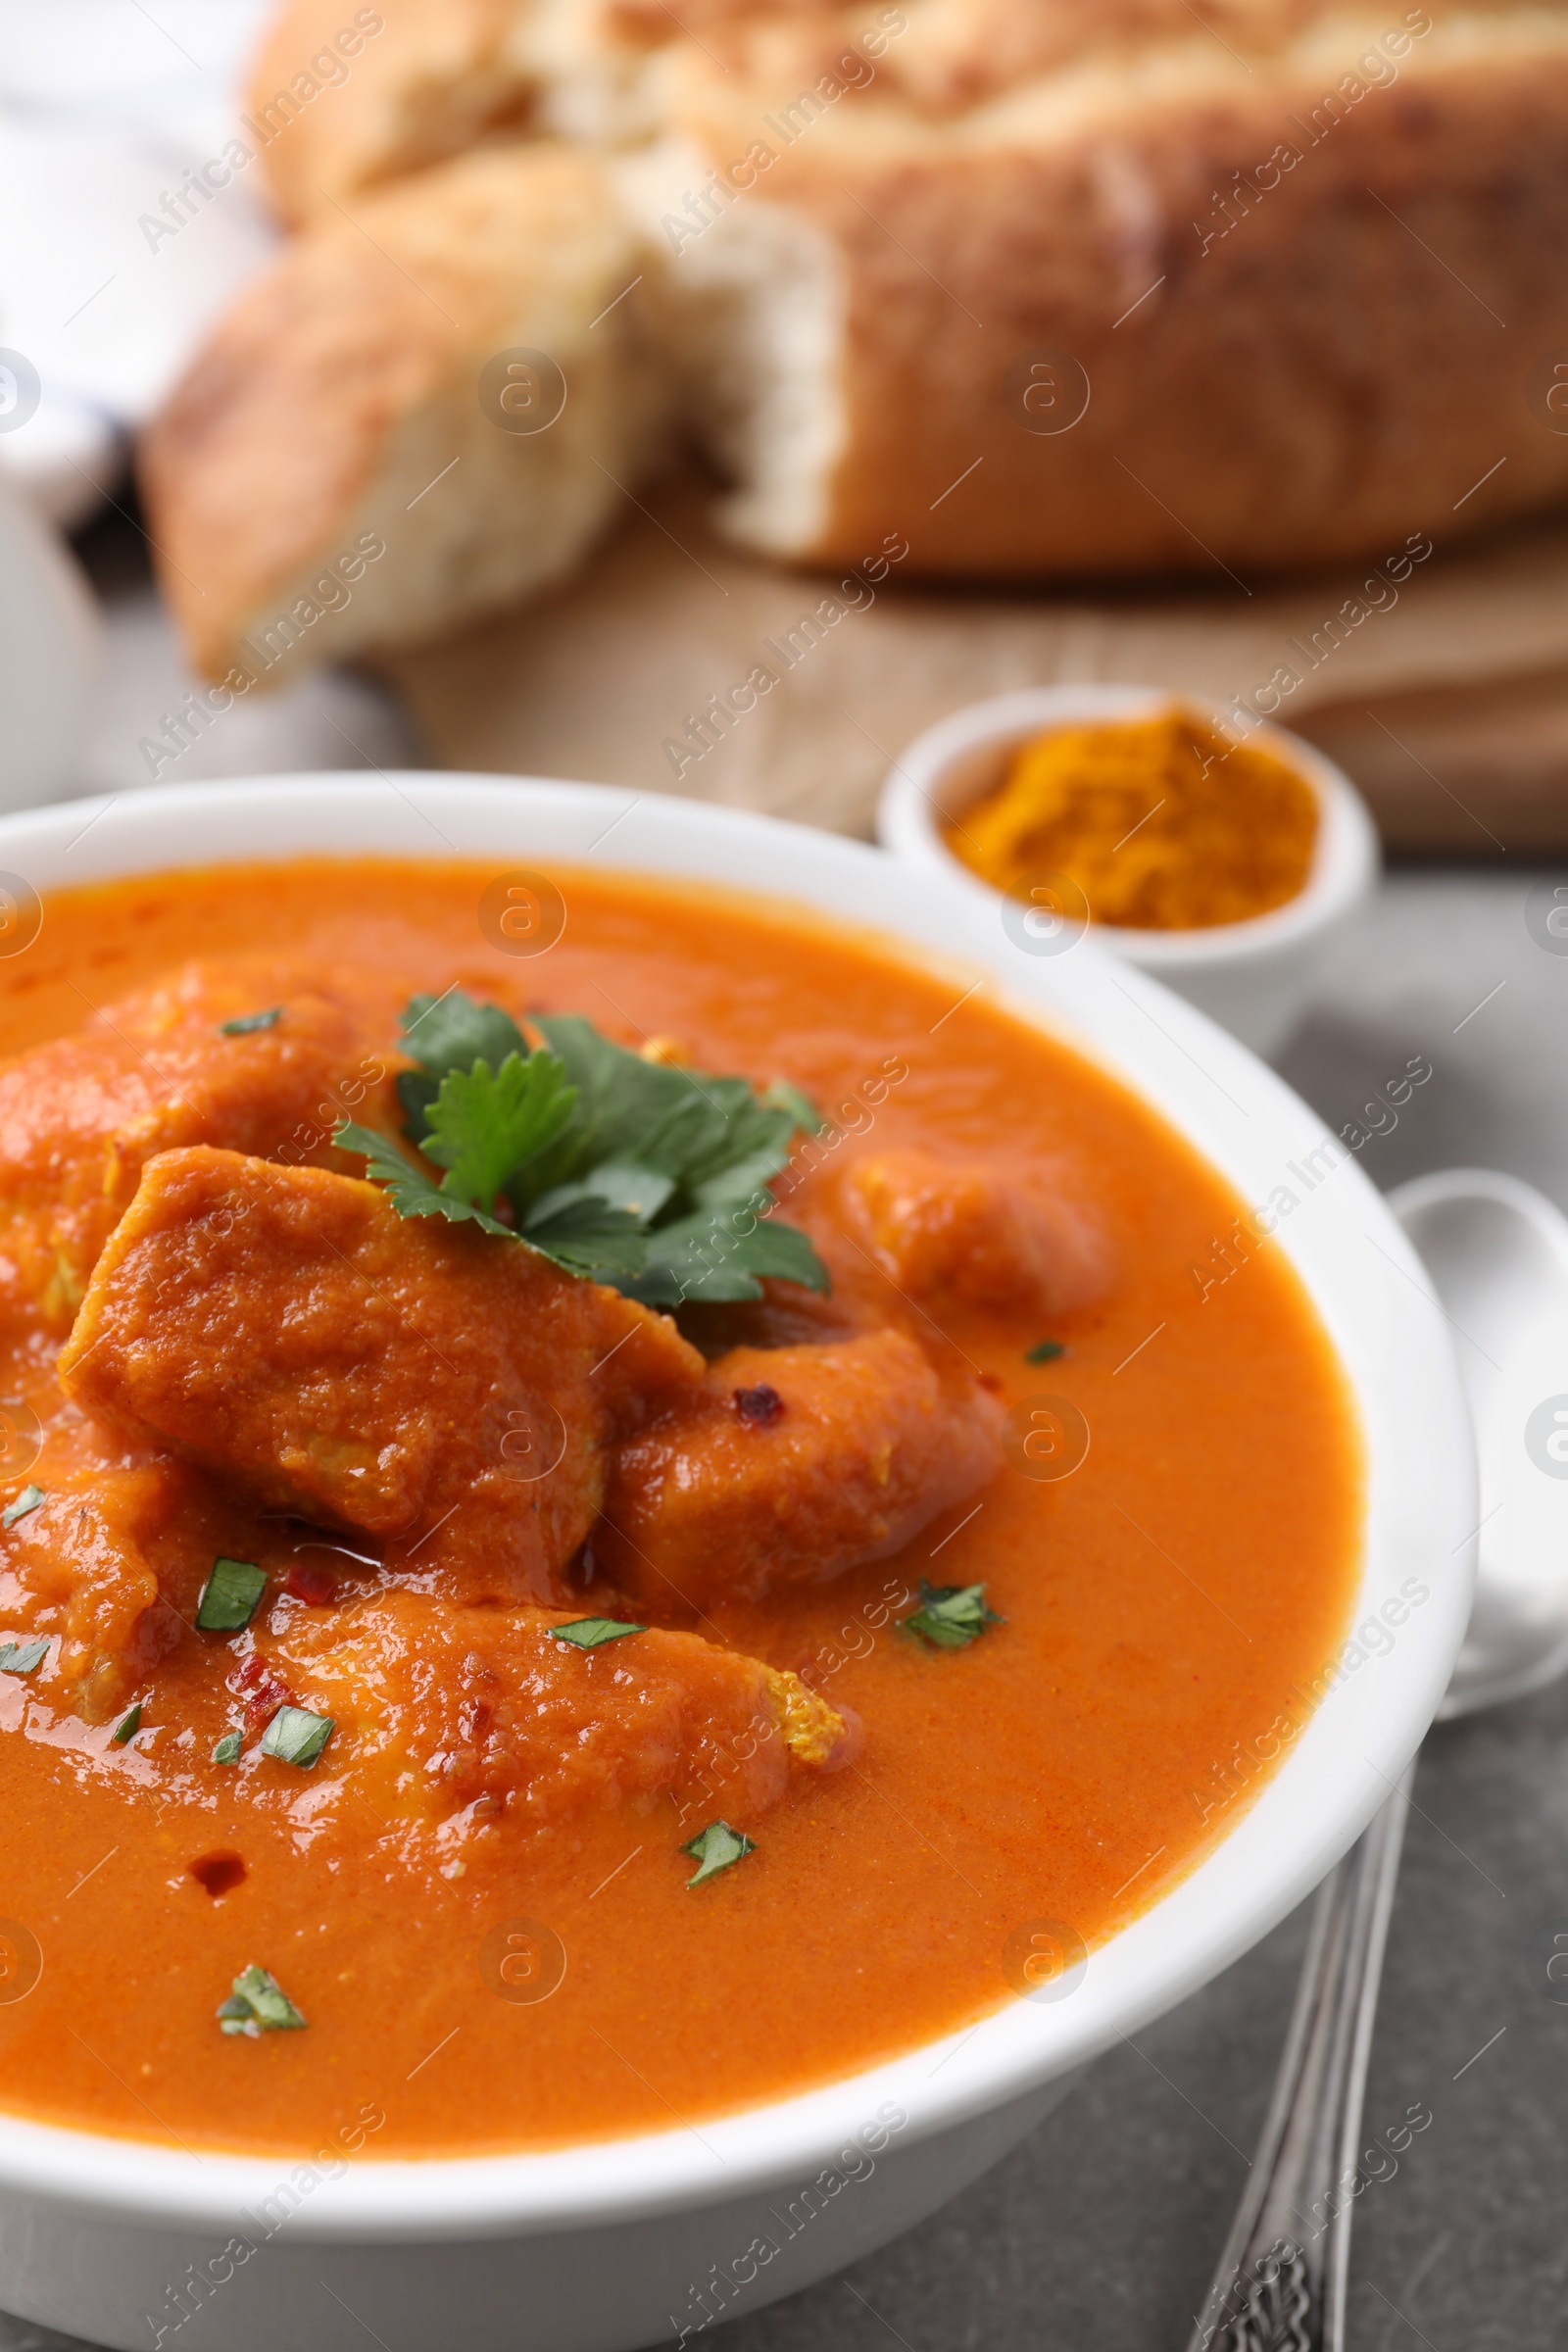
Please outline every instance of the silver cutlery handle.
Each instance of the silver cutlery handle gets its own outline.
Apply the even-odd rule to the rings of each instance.
[[[1356,2168],[1364,2086],[1385,1944],[1414,1770],[1413,1764],[1361,1838],[1326,1879],[1318,1895],[1297,1998],[1269,2108],[1244,2196],[1187,2352],[1343,2352],[1351,2211],[1361,2186]]]

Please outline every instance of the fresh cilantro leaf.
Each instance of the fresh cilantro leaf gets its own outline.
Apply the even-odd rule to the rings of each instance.
[[[804,1091],[787,1080],[775,1080],[762,1092],[761,1101],[766,1108],[787,1111],[795,1128],[809,1136],[824,1132],[827,1124],[817,1107]]]
[[[748,1169],[758,1165],[770,1177],[785,1164],[795,1121],[787,1111],[764,1108],[745,1079],[705,1080],[702,1085],[712,1114],[706,1132],[696,1137],[680,1172],[694,1199],[716,1198],[713,1187],[724,1185],[723,1198],[734,1199]]]
[[[648,1631],[647,1626],[602,1618],[591,1617],[549,1628],[550,1634],[556,1640],[583,1649],[589,1649]]]
[[[226,1020],[219,1025],[221,1034],[231,1037],[240,1036],[270,1029],[279,1023],[283,1016],[283,1006],[276,1006]]]
[[[1066,1352],[1064,1344],[1054,1340],[1044,1340],[1034,1345],[1025,1351],[1023,1360],[1032,1365],[1042,1364],[1053,1360]]]
[[[420,1066],[399,1073],[395,1087],[405,1114],[405,1133],[419,1146],[430,1131],[428,1113],[450,1069],[469,1070],[480,1058],[496,1069],[514,1053],[526,1059],[529,1048],[514,1020],[498,1006],[478,1004],[455,987],[439,999],[423,993],[411,1000],[402,1017],[403,1045]]]
[[[212,1762],[223,1765],[238,1764],[242,1751],[242,1734],[237,1731],[230,1731],[220,1738],[212,1751]]]
[[[552,1215],[532,1222],[521,1232],[439,1187],[373,1131],[347,1122],[334,1133],[338,1147],[366,1156],[368,1178],[384,1184],[399,1216],[442,1215],[454,1221],[472,1221],[494,1236],[525,1243],[573,1276],[618,1283],[642,1266],[644,1245],[639,1221],[627,1212],[610,1208],[596,1198],[571,1200]]]
[[[737,1252],[736,1262],[750,1275],[789,1281],[824,1294],[830,1287],[830,1278],[808,1236],[800,1229],[771,1216],[760,1217],[753,1231],[739,1235],[729,1234]]]
[[[49,1642],[47,1639],[36,1639],[21,1643],[9,1641],[0,1649],[0,1672],[25,1676],[35,1671],[47,1653]]]
[[[233,1981],[231,1995],[220,2004],[216,2014],[224,2034],[242,2034],[255,2039],[264,2032],[303,2029],[308,2023],[270,1973],[251,1963]]]
[[[553,1181],[580,1177],[607,1161],[631,1163],[662,1172],[688,1191],[745,1162],[767,1159],[769,1174],[783,1165],[798,1118],[794,1108],[760,1102],[747,1079],[715,1077],[674,1065],[653,1063],[605,1038],[580,1016],[542,1016],[536,1024],[552,1051],[560,1055],[579,1096],[578,1113],[549,1170]]]
[[[530,1051],[515,1021],[499,1006],[477,1003],[457,987],[438,998],[428,994],[415,995],[405,1009],[402,1024],[404,1050],[437,1082],[453,1069],[470,1070],[475,1059],[483,1059],[496,1069],[513,1054],[525,1058]]]
[[[556,1185],[534,1201],[528,1221],[540,1222],[558,1209],[590,1199],[632,1215],[642,1227],[650,1223],[665,1205],[676,1186],[673,1177],[650,1168],[627,1163],[605,1162],[578,1181]]]
[[[940,1648],[956,1648],[967,1645],[992,1626],[1005,1621],[984,1605],[984,1585],[979,1583],[966,1587],[932,1587],[922,1580],[920,1587],[921,1607],[901,1621],[905,1629]]]
[[[830,1288],[830,1278],[806,1234],[773,1218],[758,1217],[750,1233],[736,1232],[734,1215],[702,1211],[654,1230],[648,1238],[647,1272],[633,1294],[648,1304],[678,1303],[686,1299],[711,1302],[760,1299],[762,1277],[788,1280],[821,1292]]]
[[[641,1273],[617,1285],[626,1297],[644,1305],[673,1313],[688,1302],[718,1303],[752,1299],[761,1295],[744,1276],[725,1288],[721,1277],[711,1277],[712,1287],[701,1288],[698,1282],[667,1264],[651,1264]]]
[[[354,1122],[344,1122],[334,1131],[333,1140],[337,1148],[366,1157],[367,1178],[385,1187],[399,1217],[441,1215],[457,1222],[474,1221],[486,1232],[514,1239],[512,1229],[482,1210],[442,1190],[382,1136]]]
[[[33,1484],[28,1484],[22,1492],[0,1514],[0,1526],[9,1529],[39,1506],[46,1497],[45,1491]]]
[[[143,1712],[142,1702],[137,1700],[130,1708],[117,1726],[112,1736],[112,1744],[127,1745],[140,1726]]]
[[[577,1093],[566,1084],[562,1062],[552,1054],[541,1053],[525,1057],[512,1053],[497,1069],[477,1058],[469,1071],[448,1070],[427,1115],[430,1132],[421,1147],[426,1157],[445,1170],[439,1190],[488,1212],[505,1184],[551,1144],[571,1120]]]
[[[440,1091],[441,1079],[426,1070],[416,1068],[399,1072],[395,1082],[395,1089],[405,1115],[404,1132],[415,1145],[421,1145],[429,1131],[428,1112]]]
[[[518,1237],[572,1274],[612,1283],[639,1273],[646,1256],[646,1239],[640,1221],[627,1210],[612,1207],[595,1195],[568,1201],[548,1215],[531,1214]]]
[[[756,1850],[754,1841],[719,1819],[709,1826],[697,1837],[683,1845],[679,1850],[699,1861],[700,1869],[686,1882],[688,1889],[696,1887]]]
[[[787,1163],[788,1150],[782,1146],[757,1152],[692,1184],[689,1188],[696,1206],[713,1211],[742,1206],[764,1195],[771,1180]]]
[[[689,1186],[706,1172],[722,1164],[735,1155],[728,1149],[732,1121],[738,1109],[737,1090],[750,1102],[754,1100],[745,1081],[703,1078],[679,1069],[664,1074],[675,1079],[681,1091],[671,1099],[668,1109],[639,1147],[642,1158]]]
[[[279,1707],[267,1726],[261,1741],[261,1752],[303,1768],[314,1767],[335,1729],[335,1720],[290,1704]]]
[[[568,1081],[578,1092],[577,1113],[571,1129],[540,1174],[543,1184],[571,1180],[606,1161],[632,1160],[673,1175],[679,1172],[642,1147],[674,1108],[696,1093],[692,1079],[676,1066],[652,1063],[601,1035],[590,1022],[579,1016],[541,1016],[535,1024],[551,1050],[564,1063]]]
[[[410,1137],[443,1172],[438,1182],[373,1131],[346,1122],[334,1135],[339,1146],[365,1155],[368,1179],[386,1186],[401,1216],[443,1214],[533,1247],[569,1273],[612,1284],[649,1303],[678,1305],[688,1298],[756,1300],[770,1276],[827,1290],[829,1276],[804,1233],[766,1216],[769,1180],[785,1165],[794,1133],[821,1122],[800,1091],[780,1084],[760,1099],[746,1078],[713,1076],[649,1060],[605,1037],[580,1015],[540,1016],[535,1025],[546,1044],[532,1054],[511,1015],[454,989],[441,998],[416,997],[404,1013],[404,1040],[419,1065],[397,1080]],[[492,1213],[503,1195],[514,1214],[509,1226]]]
[[[255,1564],[221,1556],[216,1558],[210,1575],[200,1593],[195,1623],[199,1631],[238,1632],[249,1625],[267,1585],[267,1573]]]
[[[638,1147],[638,1156],[648,1164],[667,1171],[684,1188],[694,1205],[715,1206],[752,1197],[785,1164],[795,1122],[788,1110],[763,1108],[746,1080],[705,1077],[677,1071],[687,1090]]]

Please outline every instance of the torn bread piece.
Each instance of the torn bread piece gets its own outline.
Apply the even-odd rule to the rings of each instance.
[[[615,163],[615,182],[647,244],[646,300],[655,334],[679,379],[682,420],[732,486],[717,502],[713,518],[729,538],[784,559],[812,550],[830,534],[837,479],[850,432],[847,331],[848,279],[830,230],[801,208],[767,201],[768,182],[750,166],[751,178],[739,191],[715,176],[710,156],[692,141],[668,137]]]
[[[563,136],[601,149],[630,145],[660,132],[671,53],[698,45],[718,64],[718,44],[752,19],[808,24],[835,51],[845,46],[839,24],[875,26],[876,7],[830,12],[817,0],[687,0],[675,11],[660,0],[381,0],[378,8],[346,12],[341,0],[286,0],[270,24],[247,80],[248,129],[260,137],[263,172],[279,217],[295,226],[484,143],[539,134]]]
[[[514,132],[530,119],[537,93],[537,77],[520,52],[519,36],[531,13],[527,0],[384,0],[380,8],[346,9],[343,0],[292,0],[272,18],[247,79],[248,125],[263,139],[263,166],[275,207],[292,225],[409,174],[466,152],[484,139]]]
[[[659,446],[668,404],[664,374],[642,347],[639,241],[596,160],[544,144],[483,151],[329,213],[289,244],[223,320],[143,440],[140,474],[168,595],[199,669],[234,694],[280,682],[318,662],[428,639],[538,589],[571,569],[620,509]]]

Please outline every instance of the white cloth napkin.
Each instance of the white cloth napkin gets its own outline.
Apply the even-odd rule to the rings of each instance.
[[[0,9],[0,463],[53,519],[67,526],[84,518],[117,478],[126,436],[157,407],[215,318],[270,252],[276,237],[255,164],[241,165],[208,202],[179,197],[185,178],[240,136],[238,88],[270,0],[48,0],[44,7],[8,0]]]

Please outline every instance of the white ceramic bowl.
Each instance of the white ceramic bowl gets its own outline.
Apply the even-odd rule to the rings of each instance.
[[[1183,933],[1100,925],[1095,936],[1125,960],[1155,976],[1261,1054],[1276,1054],[1298,1023],[1314,980],[1345,921],[1371,890],[1380,865],[1377,835],[1364,804],[1345,774],[1313,747],[1284,729],[1262,725],[1245,738],[1301,773],[1318,797],[1321,818],[1314,860],[1304,889],[1284,906],[1246,921]],[[881,790],[877,836],[897,857],[942,873],[984,898],[998,920],[999,895],[951,854],[940,829],[999,782],[1010,752],[1045,728],[1150,714],[1174,700],[1169,689],[1088,682],[1018,691],[966,707],[922,733],[896,760]],[[1239,737],[1233,718],[1197,699],[1198,707],[1222,734]]]
[[[726,2315],[809,2283],[907,2228],[980,2174],[1043,2115],[1096,2054],[1195,1990],[1295,1907],[1365,1824],[1419,1742],[1444,1690],[1468,1615],[1476,1494],[1470,1433],[1443,1321],[1402,1233],[1343,1146],[1329,1147],[1316,1116],[1230,1037],[1089,942],[1045,960],[1010,946],[985,898],[857,844],[739,812],[580,785],[409,773],[392,778],[328,775],[159,790],[0,821],[0,863],[41,888],[172,866],[309,852],[485,855],[504,866],[577,860],[767,891],[886,935],[903,952],[952,974],[955,992],[985,985],[1124,1079],[1253,1203],[1288,1186],[1300,1197],[1278,1236],[1332,1335],[1364,1424],[1368,1460],[1365,1553],[1354,1621],[1401,1620],[1346,1669],[1272,1777],[1207,1860],[1090,1961],[1065,1997],[1013,2002],[974,2030],[770,2105],[665,2132],[551,2153],[438,2161],[354,2161],[336,2179],[274,2157],[209,2156],[0,2118],[0,2306],[113,2346],[234,2352],[337,2352],[365,2337],[392,2352],[615,2352],[697,2328],[700,2293]],[[1413,1608],[1396,1597],[1408,1579],[1428,1595]]]

